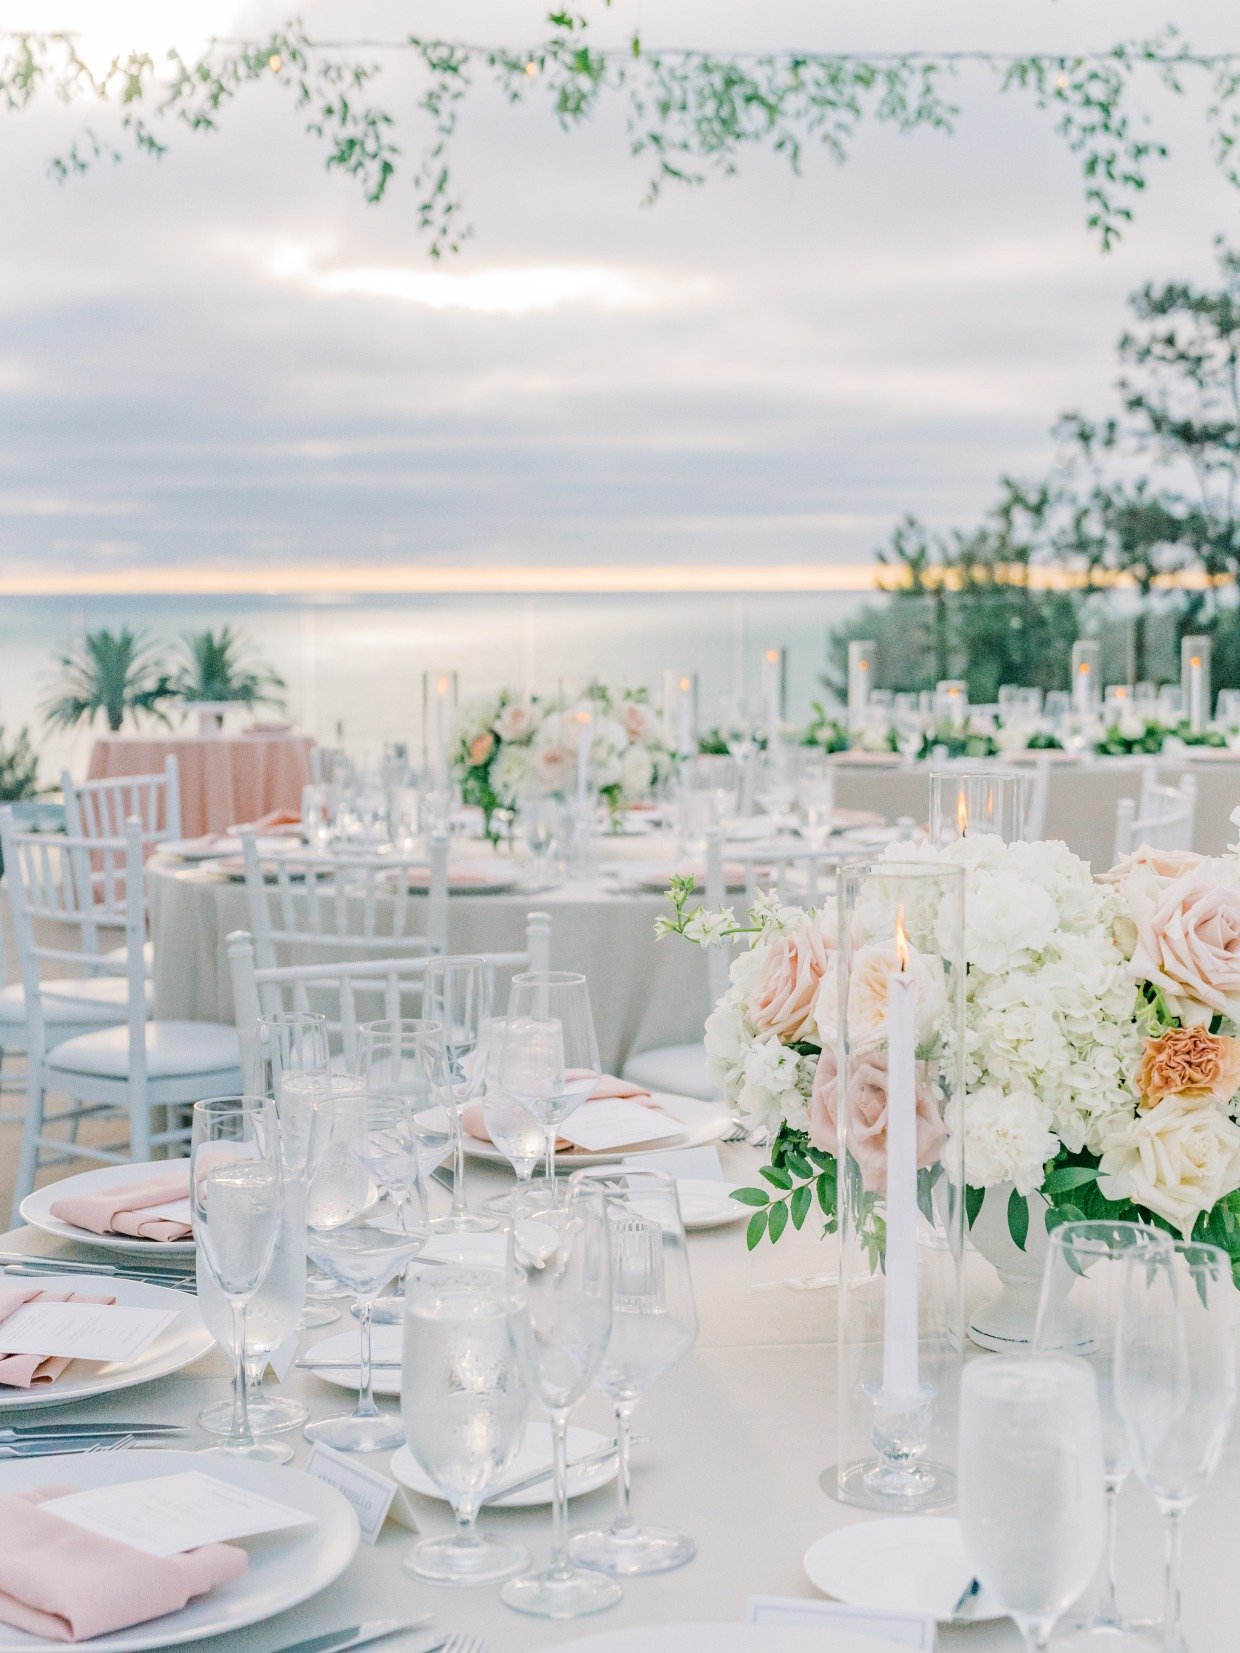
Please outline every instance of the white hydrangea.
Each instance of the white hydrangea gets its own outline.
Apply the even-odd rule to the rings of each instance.
[[[1012,1183],[1021,1194],[1033,1194],[1042,1183],[1044,1163],[1058,1152],[1058,1139],[1052,1127],[1050,1107],[1030,1089],[1012,1090],[1000,1084],[985,1084],[970,1090],[962,1107],[955,1099],[948,1104],[944,1121],[953,1136],[963,1130],[967,1182],[975,1187]]]

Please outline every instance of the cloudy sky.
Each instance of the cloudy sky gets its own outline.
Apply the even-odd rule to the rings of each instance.
[[[184,569],[471,569],[649,565],[862,564],[905,512],[967,526],[988,506],[999,473],[1036,474],[1049,458],[1048,425],[1063,407],[1104,407],[1126,292],[1143,280],[1207,274],[1213,235],[1234,229],[1240,197],[1219,181],[1193,110],[1154,105],[1173,145],[1121,250],[1104,257],[1087,234],[1075,165],[1028,102],[998,98],[987,76],[964,75],[957,136],[863,133],[847,167],[813,153],[799,179],[775,158],[749,156],[740,176],[641,207],[645,176],[612,115],[566,138],[540,106],[514,112],[490,95],[471,100],[463,118],[458,168],[477,236],[455,260],[429,262],[406,170],[378,208],[324,167],[275,84],[239,102],[214,138],[177,133],[161,163],[135,158],[58,187],[45,164],[85,118],[48,102],[0,119],[0,581],[126,573],[155,589]],[[648,46],[1084,48],[1155,30],[1168,19],[1165,0],[939,0],[895,0],[865,9],[836,0],[615,0],[613,29],[640,24]],[[0,21],[85,29],[89,51],[262,31],[284,19],[285,7],[215,0],[1,0]],[[310,32],[394,37],[411,30],[520,44],[539,38],[544,5],[337,2],[300,7]],[[1178,0],[1175,19],[1195,46],[1240,46],[1233,7],[1210,0]],[[415,146],[414,83],[396,65],[376,95],[406,116],[401,141]]]

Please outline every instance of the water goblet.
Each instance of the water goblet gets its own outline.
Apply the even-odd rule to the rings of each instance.
[[[427,962],[424,980],[424,1007],[429,1018],[441,1024],[447,1060],[448,1082],[444,1099],[457,1117],[454,1138],[453,1196],[450,1214],[433,1222],[434,1229],[455,1234],[493,1230],[494,1220],[469,1211],[466,1200],[464,1134],[461,1124],[461,1111],[482,1088],[491,1025],[492,979],[485,961],[478,957],[436,957]]]
[[[1159,1253],[1130,1255],[1125,1271],[1115,1348],[1115,1395],[1134,1471],[1156,1503],[1164,1522],[1166,1553],[1162,1639],[1163,1653],[1186,1653],[1182,1624],[1181,1575],[1183,1516],[1217,1468],[1231,1425],[1236,1396],[1234,1290],[1229,1257],[1221,1249],[1200,1243],[1169,1240]]]
[[[302,830],[311,849],[322,854],[329,848],[335,834],[335,789],[325,784],[308,784],[302,788],[300,811]]]
[[[555,1170],[555,1145],[562,1121],[594,1091],[602,1072],[586,980],[583,975],[567,972],[523,972],[512,978],[498,1077],[501,1087],[525,1106],[543,1124],[546,1176],[553,1186]]]
[[[698,1324],[683,1223],[674,1178],[650,1168],[582,1170],[573,1175],[569,1187],[600,1188],[605,1198],[612,1244],[613,1289],[611,1334],[595,1382],[610,1402],[615,1416],[618,1459],[618,1508],[611,1525],[575,1533],[569,1548],[573,1560],[619,1577],[668,1571],[686,1564],[697,1552],[692,1538],[664,1528],[638,1525],[631,1513],[630,1439],[633,1410],[652,1385],[690,1351],[697,1340]]]
[[[491,1022],[483,1090],[480,1106],[486,1133],[493,1145],[503,1153],[512,1167],[519,1187],[529,1182],[538,1163],[545,1153],[545,1132],[538,1118],[521,1100],[503,1088],[500,1075],[506,1020],[496,1017]],[[510,1216],[514,1204],[513,1195],[510,1191],[494,1196],[486,1202],[486,1208],[504,1217]]]
[[[1041,1352],[1067,1352],[1086,1360],[1095,1373],[1101,1414],[1106,1504],[1106,1538],[1102,1600],[1095,1612],[1072,1626],[1064,1645],[1073,1649],[1145,1647],[1145,1642],[1128,1643],[1131,1629],[1118,1612],[1115,1569],[1116,1501],[1132,1465],[1114,1388],[1117,1338],[1128,1263],[1160,1254],[1169,1248],[1168,1237],[1144,1224],[1098,1220],[1062,1224],[1051,1233],[1033,1342]]]
[[[199,1278],[214,1283],[229,1308],[233,1362],[231,1428],[209,1451],[268,1462],[288,1462],[292,1449],[274,1439],[256,1439],[250,1427],[245,1363],[247,1309],[271,1268],[281,1230],[283,1195],[275,1104],[263,1098],[230,1097],[199,1100],[192,1108],[191,1202]]]
[[[545,1185],[519,1190],[508,1241],[509,1330],[527,1386],[550,1416],[553,1448],[553,1519],[551,1560],[547,1568],[507,1580],[500,1598],[518,1611],[563,1620],[599,1611],[619,1601],[621,1592],[613,1578],[573,1565],[568,1548],[567,1507],[567,1430],[571,1412],[597,1374],[611,1329],[613,1297],[610,1225],[602,1191],[574,1185],[558,1203],[553,1186]]]
[[[448,1267],[429,1269],[413,1264],[406,1271],[401,1396],[406,1443],[412,1456],[452,1505],[458,1531],[449,1536],[421,1538],[406,1555],[403,1565],[414,1576],[438,1583],[478,1585],[503,1579],[529,1565],[529,1555],[523,1546],[493,1537],[480,1537],[474,1529],[481,1501],[509,1470],[524,1440],[528,1397],[508,1328],[509,1287],[504,1271]]]
[[[307,1194],[307,1248],[316,1262],[357,1297],[360,1341],[360,1380],[357,1406],[351,1416],[330,1418],[306,1426],[305,1436],[346,1452],[394,1449],[404,1438],[400,1421],[380,1413],[373,1398],[371,1364],[371,1320],[373,1304],[386,1283],[424,1247],[429,1231],[413,1114],[404,1098],[370,1094],[359,1085],[341,1086],[316,1105]]]
[[[1014,1619],[1030,1653],[1045,1653],[1057,1620],[1088,1586],[1103,1555],[1106,1524],[1101,1419],[1095,1377],[1085,1362],[1066,1355],[1034,1354],[1021,1357],[991,1356],[971,1361],[963,1370],[959,1430],[959,1500],[962,1537],[976,1575],[997,1605]]]

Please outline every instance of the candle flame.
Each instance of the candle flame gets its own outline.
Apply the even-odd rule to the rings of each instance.
[[[1195,656],[1190,659],[1190,666],[1193,668],[1200,668],[1202,662],[1201,661],[1200,657]]]
[[[897,912],[895,942],[895,949],[898,967],[901,973],[907,972],[909,966],[910,952],[904,921],[904,907],[902,902]]]
[[[1078,666],[1078,674],[1083,677],[1089,677],[1092,668],[1090,661],[1081,661]]]
[[[592,713],[587,709],[581,709],[576,714],[576,720],[579,725],[583,727],[589,725],[592,721]]]
[[[441,675],[437,681],[436,690],[437,694],[441,696],[447,696],[449,689],[449,678],[445,675]]]
[[[961,837],[967,836],[968,818],[968,811],[966,793],[962,787],[958,791],[956,811],[956,818],[958,830]]]
[[[692,686],[691,679],[684,675],[679,682],[679,687],[681,692],[686,694],[690,692]]]
[[[869,668],[869,661],[863,658],[858,660],[857,664],[857,668],[862,671],[868,672]]]
[[[1122,700],[1127,698],[1128,692],[1127,688],[1124,686],[1118,686],[1115,691],[1115,696],[1117,700]]]
[[[781,655],[781,651],[776,648],[768,648],[765,652],[765,658],[768,663],[774,665],[779,663]]]

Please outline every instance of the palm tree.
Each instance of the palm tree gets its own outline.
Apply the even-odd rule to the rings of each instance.
[[[86,634],[77,648],[57,657],[64,674],[64,690],[44,703],[43,712],[52,727],[73,728],[84,722],[92,724],[97,714],[102,712],[112,733],[119,731],[127,713],[136,715],[144,713],[168,725],[162,705],[172,694],[172,685],[157,649],[144,634],[123,626],[117,634],[105,629]]]
[[[174,693],[181,699],[192,702],[235,702],[252,708],[262,705],[283,705],[286,684],[283,678],[267,665],[249,663],[246,640],[226,623],[218,632],[209,629],[183,636],[183,660],[173,680]]]

